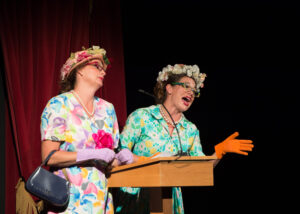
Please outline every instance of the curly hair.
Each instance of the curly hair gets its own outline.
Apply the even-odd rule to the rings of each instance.
[[[157,82],[154,88],[154,94],[156,99],[156,104],[162,104],[166,99],[166,94],[167,96],[166,89],[166,85],[170,84],[174,82],[178,82],[182,77],[187,76],[186,74],[170,74],[168,80],[164,81],[157,81]],[[195,81],[192,77],[188,77],[191,78]]]

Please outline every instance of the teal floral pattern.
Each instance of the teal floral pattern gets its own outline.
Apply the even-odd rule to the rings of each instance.
[[[52,98],[47,104],[41,116],[41,137],[42,141],[46,140],[57,141],[61,142],[60,150],[71,151],[75,151],[78,149],[100,149],[94,140],[93,135],[97,134],[99,130],[102,130],[113,139],[113,148],[118,147],[119,136],[119,132],[117,120],[113,105],[106,101],[97,97],[94,98],[95,114],[94,112],[93,121],[89,118],[82,107],[70,91]],[[114,214],[112,197],[108,192],[107,180],[104,174],[98,169],[94,167],[80,167],[75,166],[67,168],[68,177],[71,183],[70,196],[70,201],[66,210],[64,213],[80,214],[84,213]],[[64,176],[61,170],[53,172],[62,177]],[[107,202],[105,208],[105,201]]]
[[[130,149],[135,155],[149,157],[158,152],[166,152],[170,154],[175,155],[179,153],[181,148],[176,130],[174,128],[172,135],[170,136],[167,124],[160,113],[158,104],[147,108],[138,109],[132,113],[131,113],[126,122],[126,124],[120,136],[120,149],[126,148]],[[141,213],[149,213],[149,200],[147,191],[140,188],[122,188],[118,195],[118,206],[116,210],[117,213],[131,213],[135,210],[142,210]],[[183,114],[183,117],[177,125],[182,145],[183,152],[187,152],[191,156],[204,156],[204,155],[200,141],[199,131],[195,125],[186,119]],[[184,213],[182,195],[180,187],[174,187],[172,191],[173,199],[173,213],[180,214]]]

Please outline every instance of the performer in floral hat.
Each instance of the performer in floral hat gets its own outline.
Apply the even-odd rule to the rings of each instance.
[[[114,106],[110,103],[100,98],[95,96],[96,91],[103,86],[109,62],[105,50],[97,46],[73,53],[63,66],[61,70],[61,94],[50,99],[42,113],[41,120],[42,159],[44,160],[52,150],[58,150],[51,158],[47,164],[58,169],[55,173],[61,177],[65,177],[61,169],[66,167],[67,177],[71,184],[70,191],[70,199],[68,205],[62,213],[113,213],[113,203],[111,195],[108,193],[107,180],[105,175],[105,171],[110,164],[116,159],[121,163],[123,155],[127,153],[127,164],[132,156],[128,155],[128,150],[122,151],[116,155],[113,149],[118,146],[119,136],[118,124]],[[54,209],[48,212],[53,213]]]
[[[196,98],[200,97],[200,90],[204,85],[206,74],[200,72],[198,65],[192,65],[175,64],[174,66],[168,65],[159,73],[154,91],[157,104],[146,108],[140,108],[131,113],[120,136],[120,148],[132,151],[135,161],[143,160],[150,158],[164,156],[184,155],[193,156],[204,156],[200,140],[199,131],[195,125],[185,118],[184,114],[191,106]],[[121,188],[115,201],[117,203],[116,210],[117,213],[141,213],[145,214],[150,213],[149,206],[149,194],[146,189],[136,188]],[[219,160],[227,153],[235,153],[247,155],[249,151],[252,151],[253,145],[251,140],[240,140],[235,138],[240,134],[237,131],[222,142],[215,146],[215,154]],[[178,214],[184,213],[182,194],[180,187],[173,187],[172,193],[173,201],[173,213]]]

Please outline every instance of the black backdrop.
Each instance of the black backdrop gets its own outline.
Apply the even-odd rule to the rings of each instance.
[[[213,154],[213,146],[235,131],[240,131],[240,138],[249,138],[253,140],[255,145],[254,151],[247,157],[235,155],[227,155],[215,169],[215,185],[211,187],[189,187],[183,188],[184,205],[186,213],[210,213],[228,211],[235,213],[240,213],[246,211],[268,211],[282,209],[286,210],[290,207],[283,201],[287,196],[281,192],[288,189],[283,181],[288,175],[283,156],[289,146],[284,139],[283,129],[292,119],[288,116],[292,111],[292,93],[294,86],[292,74],[299,70],[294,53],[297,48],[296,43],[298,36],[297,29],[299,18],[298,7],[287,2],[265,1],[210,1],[174,0],[172,1],[123,1],[122,8],[127,98],[128,114],[137,108],[154,104],[153,98],[139,93],[138,88],[152,93],[158,73],[165,65],[178,63],[191,64],[198,64],[201,71],[207,73],[207,78],[200,97],[186,114],[187,118],[196,124],[199,129],[204,152],[208,155]]]
[[[204,151],[208,155],[213,154],[213,146],[235,131],[239,131],[241,138],[251,138],[255,145],[254,151],[247,157],[227,154],[215,169],[214,187],[182,188],[186,213],[209,213],[222,212],[239,213],[255,211],[282,211],[286,214],[293,204],[284,201],[292,195],[298,181],[293,180],[295,169],[290,169],[292,152],[296,151],[297,138],[287,140],[290,135],[298,132],[283,132],[295,118],[297,97],[293,94],[298,88],[298,79],[294,77],[299,70],[299,32],[299,5],[287,1],[255,0],[236,1],[156,0],[122,1],[122,11],[127,101],[128,114],[137,108],[148,106],[154,103],[152,99],[136,91],[141,88],[151,93],[159,71],[168,64],[182,63],[199,65],[202,72],[206,72],[208,76],[200,98],[185,115],[199,127]],[[1,171],[4,172],[4,144],[1,143]],[[4,122],[4,99],[0,99],[1,117]],[[1,140],[4,139],[4,123],[1,121]],[[3,97],[3,84],[1,84],[1,97]],[[5,182],[1,179],[1,190]]]

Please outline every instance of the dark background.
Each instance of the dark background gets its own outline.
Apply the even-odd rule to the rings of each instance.
[[[240,1],[230,0],[226,1],[166,0],[121,0],[126,85],[127,107],[128,114],[138,108],[154,104],[153,99],[139,93],[138,88],[152,93],[158,73],[165,65],[178,63],[199,65],[201,72],[208,74],[201,92],[201,96],[185,114],[199,129],[204,153],[210,156],[214,151],[213,147],[235,131],[240,131],[240,138],[253,139],[255,147],[248,157],[231,154],[226,155],[214,170],[214,187],[183,187],[184,204],[186,213],[209,213],[224,212],[237,213],[261,211],[269,212],[277,210],[287,213],[293,204],[286,201],[297,185],[292,178],[295,172],[289,168],[291,161],[291,151],[296,150],[297,138],[286,140],[293,132],[284,132],[295,118],[297,97],[295,93],[299,85],[296,75],[299,70],[299,5],[286,1],[249,0]],[[1,83],[0,118],[4,122],[4,112],[3,83]],[[1,143],[1,171],[4,172],[4,143]],[[4,138],[4,123],[0,123],[1,142]],[[4,176],[1,176],[1,189],[5,187]],[[2,190],[1,203],[4,207],[4,194]]]
[[[184,205],[186,213],[207,213],[224,212],[239,213],[255,211],[288,210],[291,206],[284,200],[289,196],[285,194],[293,185],[287,184],[288,172],[285,156],[290,146],[282,130],[292,121],[294,109],[295,97],[291,94],[296,88],[297,82],[293,76],[299,71],[297,52],[298,43],[299,9],[298,5],[282,1],[194,1],[190,0],[178,1],[122,1],[123,35],[126,79],[127,109],[129,114],[137,108],[144,107],[154,104],[154,99],[138,92],[140,88],[152,93],[158,73],[165,65],[178,63],[199,65],[201,72],[208,74],[200,98],[196,100],[190,110],[184,115],[196,124],[200,131],[201,140],[205,154],[210,155],[214,152],[213,147],[235,131],[240,131],[240,138],[248,138],[254,141],[255,148],[247,157],[232,154],[226,155],[215,169],[214,187],[189,187],[183,188]]]

